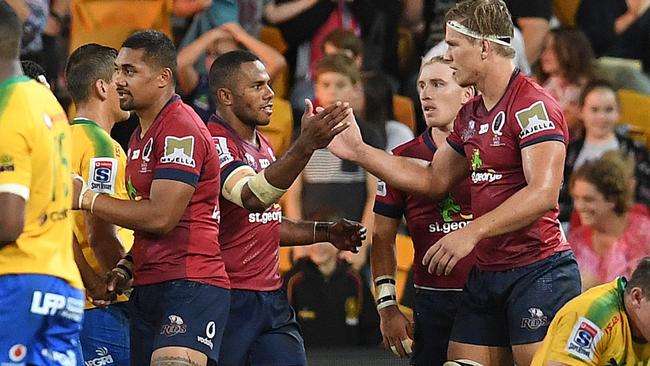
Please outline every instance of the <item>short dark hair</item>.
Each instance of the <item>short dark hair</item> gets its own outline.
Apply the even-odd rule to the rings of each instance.
[[[616,90],[612,83],[606,80],[602,79],[593,79],[588,82],[583,88],[579,98],[579,104],[581,107],[584,106],[585,101],[588,95],[596,89],[604,89],[612,91],[616,97],[616,101],[617,105],[620,105],[617,93],[616,95]]]
[[[22,60],[21,63],[21,67],[25,75],[33,79],[38,81],[39,76],[45,76],[45,71],[43,67],[39,64],[33,61],[29,60]]]
[[[69,56],[65,69],[65,78],[67,88],[72,98],[75,103],[82,103],[88,101],[92,87],[97,80],[101,79],[107,82],[111,82],[113,74],[115,70],[115,60],[118,52],[113,48],[93,43],[89,43],[78,48]]]
[[[363,44],[360,38],[352,31],[340,28],[337,28],[331,32],[326,35],[321,44],[321,50],[324,50],[325,44],[329,43],[339,49],[347,50],[351,51],[355,58],[362,55],[363,51]]]
[[[22,33],[22,24],[12,7],[8,5],[6,1],[0,0],[0,59],[10,60],[17,59],[20,53]]]
[[[627,284],[626,292],[630,291],[632,288],[637,287],[642,289],[647,299],[650,299],[650,255],[641,259],[638,264]]]
[[[210,89],[213,94],[220,88],[225,88],[232,89],[236,74],[239,72],[241,64],[251,62],[260,61],[258,57],[249,51],[241,50],[234,50],[221,55],[214,60],[209,71],[209,83]]]
[[[169,68],[175,77],[177,73],[177,55],[175,46],[169,37],[160,31],[154,30],[143,30],[135,33],[128,37],[121,45],[122,48],[139,49],[143,49],[145,61],[151,62],[156,66],[163,68]]]

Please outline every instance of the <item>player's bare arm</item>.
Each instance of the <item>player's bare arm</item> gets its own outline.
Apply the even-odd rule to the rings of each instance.
[[[371,259],[372,277],[376,279],[386,276],[394,278],[397,264],[396,257],[395,238],[397,233],[400,220],[377,214],[375,214],[374,220],[375,224],[373,232]],[[410,356],[411,350],[410,343],[414,337],[412,322],[402,313],[397,304],[391,304],[378,310],[380,318],[380,329],[385,347],[391,350],[401,357],[406,357]]]
[[[329,242],[339,250],[350,251],[354,253],[358,253],[358,248],[362,245],[362,241],[366,239],[366,235],[367,229],[360,223],[342,218],[335,222],[319,221],[296,221],[283,217],[282,223],[280,227],[280,246],[293,246],[308,245],[321,242]]]
[[[346,116],[352,113],[347,103],[336,103],[315,114],[311,101],[306,100],[306,105],[302,120],[302,131],[298,138],[283,156],[261,172],[257,173],[251,168],[246,166],[234,170],[224,181],[222,195],[228,200],[251,211],[261,211],[265,210],[278,200],[291,185],[308,162],[314,151],[320,148],[326,147],[335,136],[348,127],[344,121]]]
[[[382,150],[373,147],[363,142],[359,128],[352,115],[349,119],[350,127],[335,137],[328,147],[329,150],[341,159],[353,161],[375,176],[397,189],[410,193],[428,196],[435,200],[442,199],[445,193],[469,174],[469,167],[466,159],[447,144],[443,144],[437,151],[431,163],[418,159],[392,155]]]
[[[8,244],[16,241],[22,232],[24,227],[25,215],[25,200],[22,196],[15,194],[6,192],[2,192],[0,195],[0,205],[3,209],[0,212],[0,247],[3,247]]]
[[[83,283],[86,290],[86,297],[92,301],[95,306],[108,306],[115,298],[115,294],[108,292],[106,286],[106,279],[101,275],[94,271],[87,261],[77,240],[73,236],[73,249],[74,259],[80,272]]]
[[[74,179],[73,204],[73,209],[81,209],[88,210],[100,218],[116,225],[134,230],[146,232],[157,235],[164,235],[173,229],[178,223],[194,192],[194,187],[188,184],[176,181],[163,179],[157,179],[152,182],[149,199],[136,201],[130,200],[121,200],[87,190],[79,197],[82,192],[82,182],[78,179]]]
[[[86,224],[88,235],[88,242],[100,266],[102,273],[110,271],[124,255],[125,252],[117,233],[116,227],[112,224],[103,220],[88,212],[84,212],[84,219]]]
[[[521,152],[523,170],[527,185],[493,210],[478,218],[462,229],[448,234],[436,243],[428,250],[423,259],[423,264],[428,265],[430,273],[435,273],[439,275],[448,274],[458,261],[469,253],[480,240],[511,232],[529,225],[556,206],[562,179],[565,155],[565,147],[563,143],[556,141],[548,141],[525,147]]]

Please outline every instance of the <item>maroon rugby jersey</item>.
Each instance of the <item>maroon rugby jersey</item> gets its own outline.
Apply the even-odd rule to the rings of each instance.
[[[136,230],[132,251],[134,262],[134,285],[146,285],[177,279],[185,279],[209,284],[229,289],[229,283],[218,242],[219,226],[219,169],[218,156],[207,129],[196,113],[175,95],[161,111],[143,137],[139,125],[130,138],[126,171],[127,189],[131,199],[149,199],[152,180],[161,179],[179,181],[193,186],[195,190],[177,226],[162,237]]]
[[[378,181],[378,187],[375,199],[374,212],[384,216],[399,219],[404,215],[414,244],[414,283],[417,287],[437,289],[462,289],[467,279],[469,272],[476,261],[474,251],[459,261],[450,274],[446,276],[438,276],[428,273],[427,267],[422,265],[422,259],[429,248],[444,236],[463,227],[471,222],[470,184],[468,178],[451,191],[445,199],[437,203],[427,197],[408,194],[393,187],[382,181]],[[393,155],[416,158],[431,161],[436,150],[436,147],[431,135],[431,129],[427,129],[424,133],[412,140],[393,149]]]
[[[219,239],[226,268],[232,288],[259,291],[271,291],[279,289],[282,285],[279,269],[279,257],[280,229],[282,214],[280,204],[274,204],[263,212],[252,212],[235,204],[220,196],[221,216],[221,227]],[[240,138],[234,130],[219,116],[213,115],[208,123],[208,128],[216,146],[220,161],[222,184],[236,168],[247,165],[259,172],[275,161],[274,153],[267,139],[260,133],[256,132],[259,148]]]
[[[505,93],[491,111],[486,110],[481,96],[476,97],[464,105],[457,116],[452,134],[447,138],[448,143],[459,153],[467,157],[471,165],[471,189],[472,209],[475,219],[494,209],[527,185],[522,164],[521,149],[544,141],[559,141],[568,144],[568,131],[561,109],[552,97],[533,81],[515,70]],[[478,268],[488,271],[502,271],[527,265],[541,260],[559,251],[570,250],[557,218],[559,210],[557,206],[531,224],[515,231],[480,241],[476,247]],[[514,215],[511,220],[519,220]]]

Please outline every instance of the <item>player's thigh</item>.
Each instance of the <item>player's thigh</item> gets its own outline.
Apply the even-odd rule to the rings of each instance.
[[[27,352],[33,347],[33,342],[36,338],[45,321],[45,316],[34,314],[30,311],[33,298],[34,288],[30,285],[30,281],[22,275],[1,275],[0,280],[0,322],[0,364],[15,362],[25,362],[27,356]]]
[[[511,351],[509,347],[501,347],[485,346],[473,344],[468,344],[451,341],[450,340],[448,350],[448,360],[470,360],[481,364],[485,366],[506,366],[513,365],[513,361]]]
[[[176,347],[191,349],[198,351],[206,355],[208,360],[217,361],[230,304],[230,294],[229,290],[197,282],[184,280],[174,280],[154,285],[142,286],[135,289],[131,296],[130,302],[131,328],[131,365],[147,365],[152,353],[159,349],[170,347],[173,353]]]
[[[306,364],[306,356],[303,337],[300,327],[297,321],[295,312],[289,304],[285,292],[279,291],[264,292],[260,294],[261,300],[264,304],[264,310],[267,323],[265,328],[252,346],[250,354],[250,364],[263,366],[282,365],[302,366]]]
[[[414,334],[415,345],[411,359],[411,365],[420,366],[430,365],[439,366],[443,364],[447,359],[447,351],[451,332],[462,294],[460,291],[436,291],[416,289],[414,312],[414,319],[415,323]]]
[[[558,310],[567,302],[579,294],[581,290],[580,277],[575,257],[569,250],[552,256],[541,261],[517,270],[520,274],[509,296],[507,312],[510,336],[512,346],[530,344],[542,341],[546,334],[550,323]],[[532,350],[536,347],[520,347],[521,352],[526,349]]]
[[[222,342],[218,365],[221,366],[237,366],[247,364],[251,347],[261,333],[266,321],[265,316],[264,305],[259,296],[260,292],[247,290],[231,289],[231,300],[229,314]]]
[[[129,333],[128,303],[120,302],[109,306],[105,308],[98,308],[90,309],[85,311],[82,329],[80,339],[83,352],[84,360],[92,365],[116,364],[117,365],[129,365],[130,344]]]
[[[531,365],[534,355],[537,350],[542,344],[541,340],[540,342],[531,343],[527,344],[513,345],[512,348],[512,352],[515,363],[519,366],[527,366]]]

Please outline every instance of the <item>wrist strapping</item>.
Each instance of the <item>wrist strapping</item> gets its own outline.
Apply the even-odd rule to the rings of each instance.
[[[133,263],[132,256],[129,254],[119,260],[116,266],[113,270],[114,271],[125,277],[127,281],[133,278]]]
[[[251,191],[260,201],[268,207],[279,200],[286,191],[286,189],[282,189],[275,187],[269,183],[265,177],[265,171],[263,170],[252,177],[248,182],[248,186]]]
[[[91,200],[90,208],[90,212],[93,213],[94,213],[94,208],[97,197],[101,194],[97,192],[93,192],[93,196]]]
[[[394,276],[385,275],[377,277],[374,281],[376,292],[376,299],[377,310],[380,310],[386,307],[393,305],[397,305],[396,288],[396,282]]]
[[[328,242],[330,241],[330,231],[331,223],[329,222],[324,222],[316,221],[314,222],[313,233],[313,241],[314,243],[323,241]],[[323,238],[317,234],[321,232],[325,232],[324,239],[325,240],[316,240],[319,238]]]

